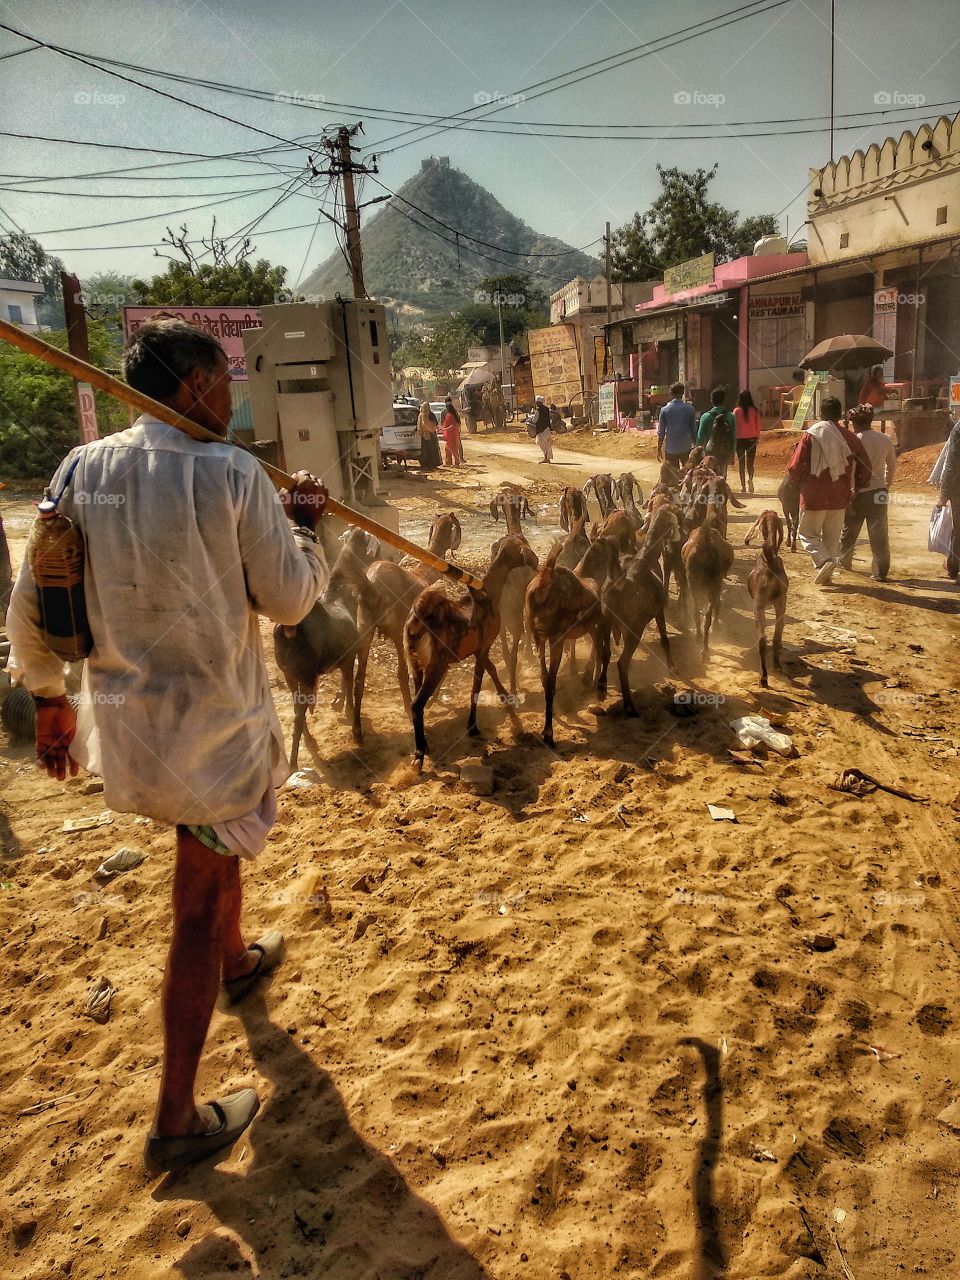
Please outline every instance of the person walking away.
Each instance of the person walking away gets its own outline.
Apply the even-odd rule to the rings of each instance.
[[[845,514],[855,489],[867,485],[871,469],[868,457],[856,435],[841,425],[842,409],[839,399],[827,396],[821,404],[821,419],[815,422],[804,432],[787,469],[790,480],[799,487],[801,512],[798,533],[803,549],[809,553],[817,570],[815,580],[818,585],[829,585],[836,569]]]
[[[761,417],[748,388],[740,392],[737,405],[733,411],[735,423],[736,445],[740,479],[740,493],[754,493],[754,476],[756,453],[761,431]]]
[[[81,766],[103,776],[105,805],[118,812],[142,814],[176,828],[172,934],[162,989],[163,1063],[155,1121],[143,1152],[146,1167],[155,1172],[179,1168],[232,1146],[260,1107],[257,1093],[248,1088],[197,1106],[194,1081],[218,990],[236,1004],[279,962],[285,940],[272,930],[248,946],[241,932],[240,859],[258,855],[276,818],[276,794],[289,770],[262,649],[258,614],[293,627],[307,615],[328,577],[314,531],[327,497],[323,487],[302,472],[280,499],[254,457],[225,442],[231,414],[229,359],[214,337],[176,318],[143,323],[126,348],[123,367],[128,384],[220,436],[224,443],[201,442],[146,414],[129,428],[73,449],[50,483],[62,512],[78,525],[85,541],[85,602],[94,645],[85,663],[77,712],[65,696],[63,662],[46,645],[29,561],[21,565],[7,620],[15,675],[36,699],[36,746],[41,766],[61,783]]]
[[[896,451],[892,438],[872,427],[874,408],[864,402],[849,411],[847,417],[869,459],[871,472],[866,486],[858,486],[844,520],[838,559],[841,567],[850,571],[856,543],[865,521],[872,554],[872,579],[886,581],[890,564],[888,521],[889,490],[896,470]]]
[[[956,421],[953,426],[947,442],[940,474],[938,508],[942,508],[950,503],[953,526],[953,538],[951,550],[945,562],[947,576],[957,582],[960,571],[960,421]]]
[[[542,395],[537,395],[535,401],[535,417],[536,441],[543,455],[541,462],[548,463],[553,461],[550,413]]]
[[[442,465],[437,435],[439,424],[436,416],[433,412],[428,401],[423,401],[420,407],[417,422],[418,431],[421,441],[421,469],[427,471],[435,469]]]
[[[718,387],[711,392],[711,408],[700,419],[696,443],[704,447],[706,455],[712,455],[717,458],[720,475],[725,479],[729,464],[735,452],[736,438],[736,425],[733,415],[724,408],[726,393],[724,388]]]
[[[445,410],[442,426],[445,444],[444,463],[448,466],[460,466],[462,458],[460,441],[461,435],[461,428],[460,417],[450,397],[446,397],[445,402]]]
[[[870,375],[861,386],[858,399],[860,404],[866,404],[875,410],[882,408],[887,396],[887,389],[884,380],[882,366],[878,365],[871,370]]]
[[[678,382],[671,387],[672,399],[661,408],[658,420],[657,460],[662,462],[665,451],[667,464],[681,473],[690,451],[696,442],[697,415],[693,405],[684,400],[685,385]]]

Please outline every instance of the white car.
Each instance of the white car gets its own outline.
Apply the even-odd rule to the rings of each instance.
[[[394,425],[381,428],[379,445],[382,460],[395,460],[398,464],[405,464],[410,460],[420,461],[421,440],[417,425],[419,409],[409,404],[394,402]]]

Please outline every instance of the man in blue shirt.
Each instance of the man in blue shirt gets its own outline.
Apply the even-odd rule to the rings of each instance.
[[[685,388],[681,382],[672,386],[671,391],[673,398],[660,411],[658,422],[658,440],[657,459],[662,462],[665,447],[667,463],[682,472],[690,449],[695,445],[695,428],[698,420],[694,406],[683,399]]]

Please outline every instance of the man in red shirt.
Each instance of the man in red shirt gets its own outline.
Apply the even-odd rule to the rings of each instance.
[[[868,456],[856,434],[841,423],[842,409],[839,399],[828,397],[821,404],[821,419],[804,432],[788,467],[787,476],[801,491],[801,513],[798,533],[803,548],[811,554],[817,571],[815,580],[820,585],[830,584],[837,564],[845,514],[856,488],[867,488],[872,470]]]

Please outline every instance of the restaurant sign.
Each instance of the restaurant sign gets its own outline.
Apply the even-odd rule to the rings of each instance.
[[[715,253],[709,253],[678,264],[665,270],[663,280],[664,289],[667,294],[673,294],[712,283],[715,266]]]
[[[123,308],[123,327],[124,339],[127,343],[142,325],[159,314],[184,320],[216,338],[226,353],[230,368],[231,381],[247,381],[246,360],[242,336],[243,330],[263,327],[259,309],[252,307],[192,307],[178,308],[164,305],[143,307],[127,306]]]
[[[801,292],[760,295],[750,295],[749,316],[751,320],[789,318],[804,316],[805,306]]]

